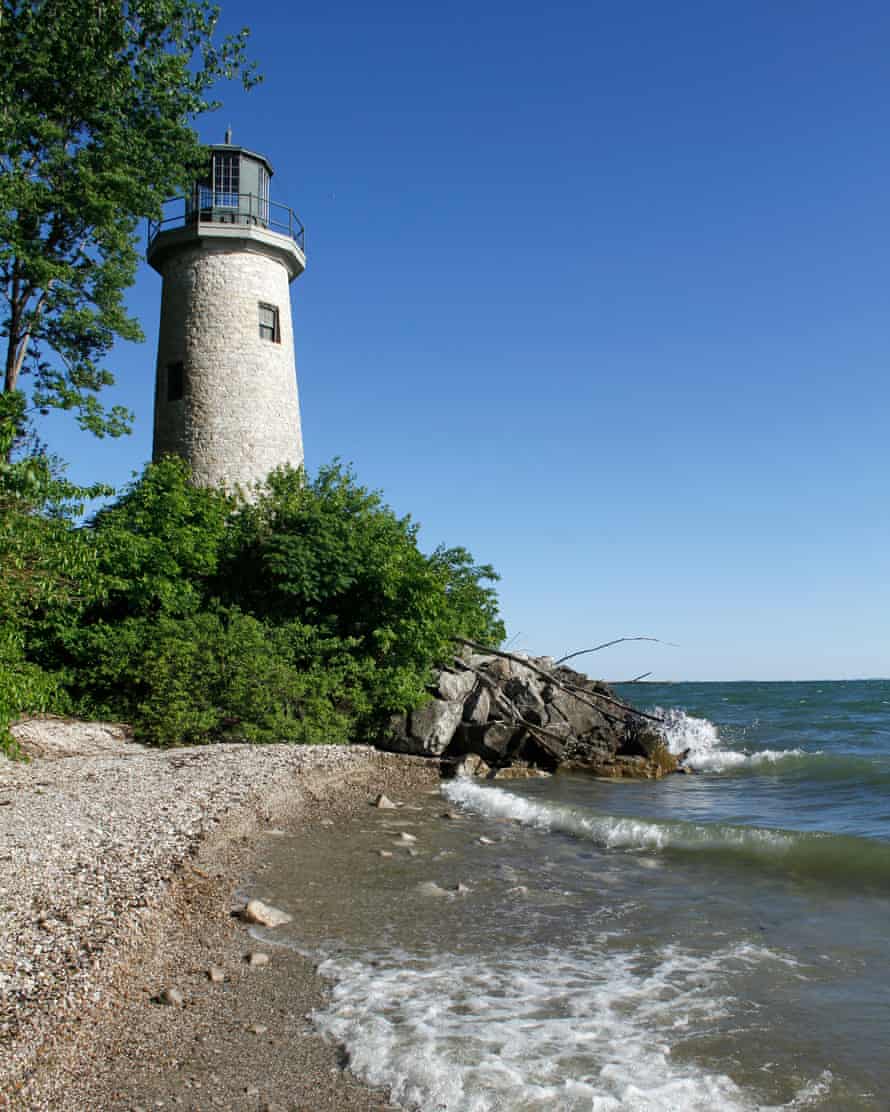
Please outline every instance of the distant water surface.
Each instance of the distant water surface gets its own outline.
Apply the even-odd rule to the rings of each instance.
[[[280,844],[266,880],[269,893],[313,913],[296,917],[288,942],[318,957],[333,989],[331,1003],[315,1020],[320,1029],[346,1046],[353,1069],[405,1107],[456,1112],[575,1110],[887,1110],[890,1101],[890,681],[634,685],[619,694],[665,718],[669,742],[698,772],[657,783],[606,783],[575,775],[501,784],[454,780],[411,810],[373,811],[353,831],[318,831],[311,846]]]

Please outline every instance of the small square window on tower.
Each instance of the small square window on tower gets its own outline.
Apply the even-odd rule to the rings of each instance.
[[[167,367],[167,402],[182,401],[184,394],[184,367],[183,362],[168,363]]]
[[[263,303],[259,303],[259,332],[260,338],[276,343],[280,343],[279,312],[277,307]]]

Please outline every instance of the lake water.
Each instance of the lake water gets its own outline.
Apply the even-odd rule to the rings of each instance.
[[[373,812],[351,830],[317,832],[317,846],[279,845],[265,884],[298,911],[288,942],[317,958],[333,989],[330,1004],[314,1018],[320,1030],[346,1047],[352,1069],[406,1108],[468,1112],[543,1110],[887,1110],[890,1098],[890,681],[640,685],[618,691],[641,708],[663,715],[672,750],[689,750],[694,774],[657,782],[609,783],[573,775],[502,783],[456,780],[409,809]]]

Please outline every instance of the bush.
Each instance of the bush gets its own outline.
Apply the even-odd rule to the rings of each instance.
[[[440,548],[427,557],[417,547],[417,525],[397,515],[339,464],[323,469],[312,482],[293,469],[274,472],[252,502],[191,485],[186,464],[172,458],[150,466],[116,503],[98,514],[88,528],[77,528],[68,516],[30,510],[13,530],[0,529],[0,552],[16,550],[26,574],[19,586],[5,571],[0,596],[0,628],[15,630],[13,683],[0,691],[0,715],[61,706],[84,715],[131,720],[140,739],[158,745],[206,743],[227,740],[320,742],[374,739],[389,714],[415,706],[423,699],[433,665],[451,659],[455,635],[498,643],[503,637],[491,567],[475,565],[464,548]]]

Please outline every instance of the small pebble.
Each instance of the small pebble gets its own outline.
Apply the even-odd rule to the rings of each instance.
[[[184,997],[181,991],[174,987],[167,987],[160,993],[158,998],[159,1002],[165,1005],[180,1007],[184,1006]]]
[[[264,952],[250,952],[247,957],[248,964],[254,967],[264,966],[268,964],[270,960],[269,955]]]
[[[392,851],[384,850],[380,849],[378,852],[381,857],[387,858],[391,858],[393,855]]]
[[[248,1027],[248,1031],[256,1035],[262,1035],[268,1032],[268,1026],[261,1024],[253,1024]]]
[[[418,840],[415,835],[406,832],[402,832],[399,837],[402,842],[414,843]]]
[[[213,983],[221,983],[225,981],[226,977],[225,971],[221,967],[213,965],[208,968],[207,975],[208,979]]]
[[[388,798],[385,794],[381,793],[376,798],[373,805],[379,809],[396,809],[396,804]]]

